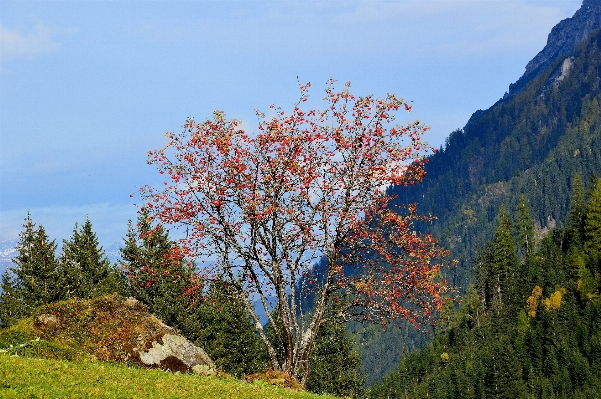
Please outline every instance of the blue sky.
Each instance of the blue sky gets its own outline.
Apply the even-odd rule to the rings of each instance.
[[[36,2],[0,0],[0,240],[16,238],[28,209],[35,222],[43,224],[51,238],[68,238],[76,222],[83,223],[88,215],[102,243],[119,242],[126,232],[127,219],[137,217],[131,196],[142,185],[160,183],[158,172],[146,163],[146,151],[163,146],[165,131],[179,131],[186,118],[207,119],[216,108],[252,126],[257,125],[254,109],[267,110],[272,102],[288,110],[298,97],[297,75],[301,83],[312,82],[314,98],[319,99],[328,77],[353,82],[352,91],[358,95],[395,93],[413,102],[414,110],[399,121],[419,119],[432,127],[427,140],[439,147],[451,131],[463,127],[474,111],[490,107],[524,71],[525,66],[545,45],[548,33],[557,22],[572,15],[580,6],[581,0],[428,1],[389,1],[273,2],[145,1]]]

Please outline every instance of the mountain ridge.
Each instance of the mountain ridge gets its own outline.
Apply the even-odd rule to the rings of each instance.
[[[598,132],[596,122],[600,91],[600,71],[598,34],[592,34],[589,40],[578,45],[575,52],[565,58],[561,56],[518,94],[500,101],[485,111],[477,111],[463,128],[450,134],[441,150],[430,157],[426,170],[427,175],[422,184],[407,188],[393,188],[402,203],[418,202],[421,211],[439,216],[439,220],[432,229],[448,248],[456,246],[458,240],[470,239],[470,234],[462,230],[474,225],[472,218],[484,217],[484,225],[495,220],[501,194],[511,209],[517,205],[517,198],[509,198],[507,184],[514,178],[529,178],[530,187],[520,183],[518,189],[530,191],[529,199],[534,202],[533,211],[542,229],[550,217],[561,223],[561,215],[570,201],[564,192],[557,193],[551,184],[560,184],[563,191],[571,191],[571,176],[566,177],[565,173],[579,173],[583,179],[598,169],[599,148],[578,148],[578,141],[593,137],[596,143]],[[556,147],[569,134],[573,151],[581,156],[570,156]],[[470,253],[459,253],[465,260],[474,258],[476,247],[484,244],[490,236],[471,244]],[[564,163],[545,173],[533,169],[551,165],[559,159]],[[546,191],[543,195],[535,190],[542,182]],[[586,122],[578,133],[573,131],[576,126]],[[570,64],[570,68],[564,68],[567,59]],[[454,232],[449,224],[454,220]],[[573,172],[567,172],[568,165]],[[550,174],[556,180],[550,181]]]
[[[571,53],[575,50],[577,45],[587,39],[593,31],[601,28],[601,0],[583,0],[583,4],[572,17],[564,19],[554,26],[548,36],[547,43],[543,49],[526,65],[524,74],[514,83],[509,86],[508,96],[512,96],[520,92],[526,85],[537,77],[559,58],[564,57]]]
[[[488,109],[476,111],[464,127],[451,133],[440,151],[429,157],[424,182],[415,186],[391,188],[399,203],[417,203],[419,212],[436,215],[439,219],[432,224],[418,226],[422,232],[431,233],[451,252],[451,258],[460,260],[459,266],[446,272],[448,280],[462,291],[474,280],[474,261],[480,250],[492,239],[500,205],[504,203],[512,214],[517,208],[520,194],[526,195],[539,237],[564,224],[567,215],[576,173],[587,183],[591,173],[601,174],[601,30],[596,30],[585,40],[575,44],[572,51],[549,61],[546,69],[541,70],[518,91],[501,99]],[[394,328],[360,341],[362,348],[377,348],[387,353],[386,359],[378,358],[368,350],[360,351],[371,384],[399,364],[388,360],[400,358],[401,354],[425,342],[418,337],[402,337]],[[595,12],[601,12],[601,1],[584,1],[583,7],[595,6]],[[550,36],[551,41],[567,25],[563,20]]]

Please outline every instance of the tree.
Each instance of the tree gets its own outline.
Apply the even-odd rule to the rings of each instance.
[[[13,261],[16,266],[9,268],[14,276],[4,275],[2,281],[3,296],[1,305],[7,307],[1,311],[3,317],[8,316],[5,321],[9,323],[11,316],[14,323],[18,318],[28,316],[34,309],[43,304],[66,299],[65,279],[65,271],[56,259],[56,242],[49,239],[42,225],[36,228],[28,212],[17,246],[17,254]],[[15,302],[19,303],[20,309],[14,313],[11,309]]]
[[[585,249],[588,253],[595,254],[601,252],[601,179],[598,179],[594,184],[590,198],[585,219],[584,230],[586,239],[585,244]]]
[[[528,201],[525,195],[522,194],[520,197],[515,217],[516,219],[515,227],[517,231],[517,239],[519,246],[524,252],[525,255],[530,255],[534,253],[534,230],[533,221],[530,215],[530,210],[528,205]]]
[[[431,148],[421,138],[427,128],[418,122],[393,126],[396,111],[412,107],[392,94],[384,98],[352,96],[347,87],[341,92],[335,92],[333,79],[326,88],[327,109],[302,111],[301,107],[308,98],[309,84],[301,87],[301,97],[290,115],[272,105],[272,117],[256,112],[261,120],[256,136],[246,133],[238,120],[227,120],[223,112],[215,111],[213,120],[198,123],[189,118],[181,134],[167,133],[167,147],[149,152],[149,159],[168,180],[162,190],[144,186],[140,191],[151,220],[185,228],[187,237],[180,242],[187,257],[207,259],[206,276],[223,275],[234,288],[251,316],[269,354],[272,366],[306,382],[309,360],[320,326],[333,317],[343,317],[384,323],[396,319],[408,319],[415,323],[428,321],[441,303],[445,285],[439,274],[441,264],[436,260],[447,254],[432,236],[417,234],[413,228],[414,220],[430,221],[432,217],[418,216],[414,203],[394,212],[389,205],[395,197],[384,190],[391,185],[410,185],[422,181],[424,152]],[[275,331],[284,347],[284,357],[280,362],[253,306],[253,299],[258,300],[271,322],[272,307],[276,306],[282,325]],[[327,259],[327,266],[319,285],[311,279],[303,279],[315,261],[322,256]],[[314,305],[310,311],[299,306],[303,289],[312,284],[316,292]],[[335,304],[330,313],[326,305],[331,299]]]
[[[148,306],[149,311],[171,326],[178,329],[187,338],[205,348],[220,369],[237,376],[262,371],[265,367],[267,356],[264,348],[243,305],[230,287],[220,279],[212,281],[206,293],[204,281],[200,280],[194,271],[193,265],[184,258],[176,242],[171,241],[167,232],[161,225],[153,226],[147,220],[148,214],[142,209],[135,228],[130,220],[124,246],[120,250],[122,259],[121,264],[128,274],[130,294]]]
[[[64,240],[61,262],[68,274],[69,280],[69,297],[88,298],[114,292],[123,293],[123,279],[119,272],[110,262],[99,243],[98,239],[92,228],[91,220],[87,219],[84,225],[79,229],[76,222],[72,235],[69,240]]]
[[[503,295],[508,293],[510,287],[509,283],[514,276],[518,262],[516,247],[512,233],[512,223],[508,213],[504,204],[502,204],[499,211],[498,218],[498,224],[494,234],[493,245],[493,272],[496,279],[496,288],[499,302],[503,302]],[[506,303],[510,303],[507,299],[506,297]]]
[[[215,362],[218,368],[238,377],[264,371],[268,361],[267,353],[264,346],[256,332],[250,317],[235,291],[232,287],[220,279],[212,281],[206,296],[196,309],[195,318],[191,321],[196,323],[196,331],[195,338],[197,343],[204,348]]]
[[[203,287],[193,274],[193,266],[187,262],[177,244],[170,240],[168,234],[161,225],[153,226],[147,221],[147,213],[142,209],[135,228],[130,220],[125,240],[125,246],[120,249],[121,259],[120,264],[126,272],[128,278],[130,295],[147,305],[150,312],[154,314],[167,324],[181,330],[188,338],[192,339],[196,329],[188,321],[194,311],[198,293],[202,294]]]
[[[575,175],[573,181],[572,198],[570,204],[570,209],[567,224],[567,234],[570,240],[569,244],[572,246],[581,247],[584,237],[584,222],[586,214],[586,202],[583,182],[582,181],[579,175]]]
[[[8,270],[6,270],[2,275],[2,279],[0,285],[0,327],[8,327],[12,325],[20,319],[26,316],[22,303],[15,289],[15,282]]]
[[[342,397],[361,397],[364,392],[365,376],[361,367],[361,359],[354,347],[353,340],[347,335],[344,324],[331,322],[321,328],[317,336],[315,347],[311,355],[310,372],[307,382],[307,391],[323,394],[327,393]]]

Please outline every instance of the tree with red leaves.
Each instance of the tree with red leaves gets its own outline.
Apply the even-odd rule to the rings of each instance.
[[[441,306],[446,283],[440,276],[441,259],[447,255],[432,236],[415,233],[414,221],[430,221],[433,217],[417,215],[415,204],[392,211],[394,198],[386,189],[391,185],[405,185],[419,183],[424,175],[424,155],[431,149],[421,136],[428,129],[417,121],[403,126],[393,124],[398,110],[410,110],[412,106],[394,95],[356,97],[349,92],[350,83],[340,92],[335,92],[335,81],[330,80],[325,91],[327,107],[322,111],[300,109],[308,99],[309,84],[300,87],[300,99],[290,114],[272,105],[269,116],[256,112],[261,121],[256,134],[245,131],[238,120],[228,120],[222,111],[215,111],[213,119],[200,123],[188,118],[181,134],[167,133],[167,146],[149,153],[149,163],[156,165],[160,174],[169,176],[162,190],[146,186],[140,191],[151,220],[185,229],[187,237],[180,244],[187,257],[203,260],[205,278],[224,275],[242,300],[268,350],[273,368],[290,374],[304,383],[308,377],[310,356],[320,326],[332,319],[356,319],[386,324],[393,320],[408,319],[419,325],[433,320],[433,312]],[[284,352],[280,357],[261,324],[254,302],[264,309]],[[312,278],[312,266],[321,258],[327,260],[323,275]],[[301,300],[308,290],[313,290],[315,300],[309,310]],[[272,320],[274,307],[279,321]]]

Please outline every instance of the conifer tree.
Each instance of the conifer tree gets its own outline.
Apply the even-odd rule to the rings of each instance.
[[[268,354],[264,344],[256,333],[249,314],[235,291],[222,280],[218,279],[212,281],[206,296],[196,308],[195,317],[188,320],[193,324],[186,329],[192,332],[191,336],[199,345],[203,347],[215,362],[218,368],[238,377],[264,371],[268,361]]]
[[[361,366],[361,359],[353,344],[353,340],[348,336],[344,324],[327,323],[320,329],[311,358],[310,371],[306,386],[309,391],[322,394],[330,394],[342,397],[362,397],[364,392],[365,376]]]
[[[111,264],[98,240],[92,228],[91,222],[88,218],[80,230],[77,223],[69,240],[64,240],[61,261],[67,270],[69,278],[69,297],[89,298],[113,292],[122,293],[124,288],[123,279],[116,267]]]
[[[28,212],[17,246],[17,255],[13,260],[15,266],[8,269],[13,273],[14,278],[7,275],[3,277],[2,288],[5,295],[2,299],[7,308],[2,310],[2,314],[12,314],[10,309],[17,301],[22,308],[14,313],[13,322],[18,317],[27,316],[37,307],[44,304],[66,299],[65,281],[65,272],[55,257],[56,245],[55,241],[49,239],[42,225],[36,228]]]
[[[503,301],[503,296],[508,290],[510,282],[515,272],[518,261],[516,247],[512,233],[512,224],[505,205],[501,205],[498,216],[498,224],[494,234],[493,245],[493,270],[496,280],[496,289],[499,303]]]
[[[595,255],[601,252],[601,179],[598,179],[593,187],[588,206],[585,219],[584,231],[585,233],[585,250],[590,254]]]
[[[26,316],[24,313],[23,305],[19,298],[15,289],[15,282],[8,270],[6,270],[2,275],[2,279],[0,285],[0,327],[8,327],[20,319]]]
[[[573,247],[580,247],[584,238],[584,222],[587,208],[583,183],[579,175],[576,175],[573,180],[572,197],[570,204],[570,209],[567,224],[567,235],[570,240],[569,244]]]
[[[517,231],[517,241],[520,248],[526,256],[534,252],[534,230],[533,221],[531,217],[527,199],[525,195],[522,194],[519,199],[517,210],[515,215],[516,219],[515,227]]]
[[[121,264],[127,273],[130,295],[147,305],[150,312],[154,314],[167,324],[180,329],[186,324],[185,320],[189,315],[194,304],[195,289],[202,291],[193,274],[193,268],[181,255],[176,244],[169,239],[168,234],[161,225],[154,227],[147,222],[145,212],[141,211],[136,228],[130,220],[124,241],[125,246],[120,249],[122,259]]]
[[[485,313],[492,309],[494,300],[496,295],[497,279],[493,270],[494,258],[494,248],[491,242],[485,244],[483,249],[479,250],[476,258],[474,262],[475,266],[476,287]]]

